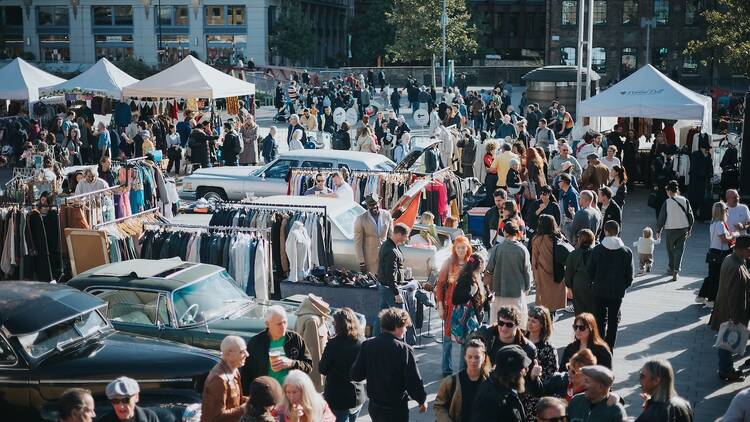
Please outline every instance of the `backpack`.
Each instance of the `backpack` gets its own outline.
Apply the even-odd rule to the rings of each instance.
[[[344,143],[344,133],[340,131],[336,131],[338,132],[335,132],[332,138],[332,148],[337,150],[341,150],[346,149]]]
[[[561,283],[565,276],[565,266],[568,256],[575,248],[564,238],[559,238],[555,237],[553,240],[553,280],[557,283]]]

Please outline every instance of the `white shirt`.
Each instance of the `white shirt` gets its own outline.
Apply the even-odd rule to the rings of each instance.
[[[639,237],[637,241],[633,243],[633,246],[636,246],[639,254],[653,254],[654,250],[654,246],[659,244],[661,240],[657,240],[652,237],[650,238]]]
[[[618,157],[613,157],[611,161],[609,159],[606,155],[599,160],[610,170],[615,166],[619,166],[622,164],[621,163]]]
[[[304,147],[300,140],[295,139],[291,139],[289,143],[289,151],[300,150],[304,149]]]
[[[734,207],[728,207],[728,212],[727,223],[731,230],[738,230],[736,226],[738,224],[745,224],[750,222],[750,211],[747,205],[739,204]],[[740,233],[745,234],[747,230],[741,230]]]
[[[724,222],[720,221],[713,221],[710,226],[710,248],[713,249],[724,250],[728,250],[729,248],[728,244],[722,242],[719,236],[727,236],[728,232],[724,226]]]
[[[336,186],[334,190],[336,197],[340,199],[344,199],[353,200],[354,196],[353,191],[351,187],[348,183],[344,182],[340,186]]]

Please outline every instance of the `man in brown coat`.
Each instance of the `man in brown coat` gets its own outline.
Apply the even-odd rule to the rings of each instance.
[[[596,191],[603,186],[607,186],[609,177],[609,170],[607,166],[602,163],[597,155],[592,153],[587,156],[588,165],[582,175],[580,185],[581,189],[584,189]]]
[[[388,211],[380,209],[379,202],[379,197],[375,194],[366,196],[365,203],[368,212],[362,214],[357,217],[354,223],[354,234],[355,252],[360,264],[360,271],[367,272],[377,273],[379,264],[378,260],[378,256],[381,245],[390,237],[393,231],[392,217]]]
[[[243,366],[248,355],[245,341],[239,336],[228,336],[221,342],[220,349],[222,354],[221,361],[212,369],[207,378],[203,389],[201,422],[238,422],[245,412],[243,404],[248,399],[242,396],[242,385],[240,379],[240,373],[238,369]]]
[[[719,287],[710,321],[711,328],[718,331],[722,323],[729,321],[747,326],[750,319],[750,307],[749,303],[750,273],[746,266],[746,261],[750,256],[750,236],[742,235],[737,238],[733,253],[725,258],[721,265]],[[732,352],[718,348],[719,362],[719,377],[726,381],[740,381],[744,380],[742,373],[733,367]]]

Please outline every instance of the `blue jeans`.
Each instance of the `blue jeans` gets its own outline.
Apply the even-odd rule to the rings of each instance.
[[[352,414],[350,409],[336,410],[331,409],[336,418],[336,422],[355,422],[361,409],[361,407]]]
[[[721,372],[728,373],[734,371],[732,353],[726,350],[720,348],[716,350],[718,350],[719,364],[719,371]]]
[[[403,308],[403,304],[396,304],[395,297],[390,289],[382,285],[378,285],[378,291],[380,299],[379,308],[381,310],[392,307]],[[373,336],[376,336],[380,334],[380,324],[379,319],[376,314],[375,321],[372,322],[373,330]]]
[[[443,333],[442,353],[443,351],[442,362],[442,375],[452,374],[454,372],[452,368],[452,342],[450,336],[445,336]],[[464,358],[466,351],[466,347],[465,343],[461,345],[461,354],[459,359],[460,363],[460,370],[466,369],[466,362]]]
[[[412,111],[414,112],[419,109],[420,105],[420,103],[418,102],[412,102],[411,105]]]

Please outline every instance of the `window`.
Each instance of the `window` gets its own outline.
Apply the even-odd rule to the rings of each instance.
[[[168,313],[164,312],[167,308],[159,306],[159,296],[157,292],[152,292],[125,290],[107,290],[98,291],[95,295],[108,302],[107,315],[111,321],[131,324],[156,326],[157,321],[168,322]]]
[[[276,21],[276,6],[270,6],[268,7],[267,18],[267,22],[268,32],[269,34],[273,32],[274,25]]]
[[[20,6],[8,6],[3,8],[2,7],[3,17],[3,24],[10,26],[21,26],[23,22],[22,12]]]
[[[17,362],[17,358],[13,350],[8,343],[4,338],[0,336],[0,366],[14,366]]]
[[[694,56],[686,53],[683,57],[682,75],[694,75],[698,74],[698,60]]]
[[[0,49],[0,59],[12,59],[23,55],[24,51],[24,43],[23,38],[19,35],[14,36],[10,35],[6,35],[6,38],[4,39],[4,43]]]
[[[40,36],[40,59],[45,62],[69,62],[70,58],[69,37],[66,35],[49,35],[45,36]]]
[[[562,47],[561,50],[561,65],[576,66],[576,47]]]
[[[110,26],[114,25],[119,26],[133,26],[133,10],[132,6],[93,6],[93,20],[95,26]]]
[[[112,8],[108,6],[93,6],[93,13],[94,25],[112,25],[113,18],[112,15]]]
[[[175,13],[175,17],[174,26],[189,26],[189,14],[187,6],[174,6]]]
[[[209,35],[207,38],[207,53],[208,59],[213,60],[221,58],[231,59],[238,54],[243,54],[246,46],[247,37],[244,35]]]
[[[606,53],[606,49],[602,47],[596,47],[592,49],[592,69],[596,72],[600,74],[604,74],[607,72]]]
[[[115,18],[114,25],[130,26],[134,25],[133,24],[133,11],[132,6],[115,6]]]
[[[633,48],[623,48],[621,58],[621,78],[624,78],[632,73],[636,70],[637,66],[637,49]]]
[[[654,0],[654,16],[658,25],[667,25],[669,22],[669,0]]]
[[[312,161],[304,161],[301,166],[302,167],[323,168],[332,168],[333,166],[332,162]]]
[[[509,16],[509,26],[508,35],[511,37],[515,37],[519,35],[519,21],[520,17],[518,13],[511,13]]]
[[[68,12],[67,6],[39,6],[37,12],[38,25],[43,26],[52,26],[65,27],[69,25]]]
[[[157,11],[156,15],[158,16],[157,24],[169,26],[172,25],[173,7],[171,6],[164,6],[160,7],[155,5],[156,12]]]
[[[663,72],[666,72],[668,67],[668,56],[669,50],[665,46],[661,48],[655,48],[652,53],[651,61],[653,66]]]
[[[240,26],[245,24],[245,6],[228,6],[228,20],[227,24],[230,25],[240,25]]]
[[[562,3],[562,9],[561,7],[562,15],[562,25],[577,25],[577,1],[573,0],[564,0]]]
[[[697,24],[700,18],[700,14],[703,8],[703,0],[686,0],[685,19],[685,26],[692,26]]]
[[[623,0],[623,19],[622,21],[623,25],[635,25],[639,24],[638,18],[639,16],[638,6],[639,8],[638,0]]]
[[[225,18],[224,14],[225,10],[224,6],[206,6],[205,9],[206,21],[206,25],[225,25]]]
[[[132,35],[95,35],[95,51],[96,59],[106,58],[111,61],[122,61],[122,60],[133,56],[133,39]]]
[[[595,0],[593,8],[593,23],[596,25],[602,25],[607,23],[607,0]]]
[[[266,178],[281,179],[286,179],[288,173],[290,168],[297,166],[298,162],[297,160],[279,160],[275,163],[266,171],[265,176]]]
[[[495,15],[494,13],[493,29],[496,31],[503,27],[503,23],[502,22],[503,18],[503,14],[497,13]]]
[[[189,39],[187,35],[162,35],[162,47],[164,51],[160,58],[163,64],[173,64],[178,62],[189,54],[190,48]]]

